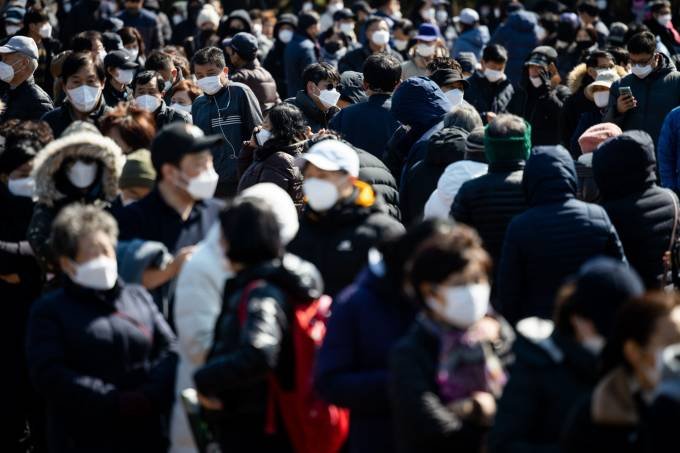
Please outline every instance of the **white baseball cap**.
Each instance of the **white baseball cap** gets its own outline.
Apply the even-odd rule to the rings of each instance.
[[[326,139],[314,145],[305,153],[296,159],[296,164],[301,168],[308,162],[322,170],[329,171],[344,171],[354,177],[358,177],[359,173],[359,157],[352,147],[340,141],[333,139]]]
[[[474,9],[468,8],[464,8],[459,15],[459,21],[464,24],[468,25],[472,25],[480,20],[479,15]]]

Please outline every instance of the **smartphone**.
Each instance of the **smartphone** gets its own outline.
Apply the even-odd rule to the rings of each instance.
[[[619,87],[619,95],[622,96],[628,96],[632,97],[633,96],[631,88],[628,86],[621,86],[623,87]]]

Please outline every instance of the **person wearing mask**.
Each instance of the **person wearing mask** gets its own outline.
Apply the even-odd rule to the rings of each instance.
[[[191,115],[183,111],[174,109],[168,106],[163,99],[163,91],[164,85],[162,76],[158,73],[154,71],[142,71],[137,74],[134,79],[132,85],[134,97],[134,105],[147,111],[153,115],[157,130],[161,130],[166,126],[175,122],[192,123],[192,119]]]
[[[3,14],[4,24],[4,38],[9,38],[17,34],[23,27],[23,22],[26,12],[25,4],[22,6],[16,4],[14,5],[8,5]]]
[[[294,32],[297,27],[297,16],[285,13],[277,17],[277,21],[274,27],[274,34],[275,38],[273,47],[268,53],[263,62],[264,68],[271,74],[275,81],[280,98],[284,99],[288,97],[286,75],[284,58],[286,46],[293,38]]]
[[[218,31],[220,23],[220,15],[212,4],[208,3],[201,10],[196,19],[197,30],[195,34],[187,38],[182,44],[186,54],[193,55],[197,51],[205,47],[218,46],[221,40]]]
[[[598,362],[607,337],[611,334],[614,314],[628,299],[643,296],[644,286],[637,273],[625,264],[608,258],[594,258],[583,265],[575,276],[567,280],[558,292],[555,313],[551,321],[528,317],[518,323],[518,335],[513,349],[515,361],[510,370],[510,376],[499,404],[494,426],[489,439],[489,451],[493,453],[520,451],[558,451],[562,431],[573,408],[591,392],[597,382]]]
[[[139,66],[125,51],[118,50],[107,53],[104,59],[104,66],[106,73],[106,81],[103,92],[104,100],[107,106],[113,108],[122,102],[127,102],[133,99],[133,94],[130,88],[136,72]]]
[[[513,324],[524,318],[534,316],[549,320],[554,308],[555,292],[564,278],[576,272],[582,264],[592,257],[602,254],[624,262],[625,255],[618,235],[605,210],[599,206],[576,200],[577,180],[574,163],[568,152],[562,146],[550,147],[536,147],[524,170],[522,185],[529,207],[525,212],[514,217],[508,226],[502,250],[498,276],[498,310]]]
[[[125,9],[116,16],[123,21],[125,27],[137,29],[142,38],[146,49],[158,49],[164,46],[164,42],[158,17],[154,13],[143,7],[144,0],[125,0]],[[126,40],[123,36],[123,43],[126,44]]]
[[[492,424],[496,409],[496,399],[500,397],[507,378],[506,368],[514,337],[512,329],[502,318],[494,313],[489,304],[491,259],[482,247],[480,238],[471,228],[461,225],[450,227],[447,232],[425,241],[408,261],[406,285],[420,308],[420,312],[411,328],[392,350],[390,360],[390,398],[394,415],[397,451],[405,453],[461,451],[482,453],[485,436]]]
[[[660,449],[647,449],[654,442],[650,418],[654,416],[650,409],[662,378],[664,349],[680,340],[680,332],[677,320],[680,315],[677,296],[673,293],[653,292],[627,303],[617,312],[611,334],[602,354],[602,368],[599,381],[589,397],[580,403],[573,411],[563,431],[562,450],[567,453],[589,453],[610,449],[614,451],[663,451],[672,446],[666,445]]]
[[[400,0],[378,0],[370,3],[372,3],[376,9],[369,12],[374,12],[376,16],[382,17],[386,19],[390,28],[394,29],[395,24],[402,19],[401,3]]]
[[[582,134],[578,141],[579,146],[582,154],[575,163],[578,179],[577,198],[588,203],[599,203],[600,199],[600,195],[599,190],[593,176],[592,165],[593,154],[599,145],[611,138],[621,135],[623,132],[618,126],[612,123],[600,123],[589,128]]]
[[[31,382],[45,401],[47,415],[47,445],[51,452],[69,449],[93,451],[101,449],[159,451],[163,450],[162,414],[170,409],[174,369],[176,365],[175,336],[144,287],[128,285],[118,278],[115,250],[118,230],[112,216],[96,207],[76,204],[65,208],[54,221],[50,239],[59,268],[63,275],[63,286],[42,296],[32,307],[28,323],[27,356]]]
[[[456,39],[452,48],[451,54],[454,58],[458,58],[461,52],[472,52],[478,60],[482,57],[482,51],[489,41],[490,37],[488,28],[484,25],[480,25],[480,21],[479,14],[474,9],[468,8],[463,8],[459,15],[460,33]]]
[[[402,64],[402,79],[405,80],[412,77],[423,76],[428,76],[427,65],[435,58],[448,56],[448,51],[442,42],[438,28],[434,25],[430,23],[424,23],[419,27],[417,35],[414,37],[415,43],[409,52],[409,60]]]
[[[596,0],[581,0],[577,6],[577,11],[581,24],[583,28],[593,28],[597,33],[597,45],[604,45],[609,34],[608,28],[600,18],[600,12],[606,8],[600,8]]]
[[[462,68],[456,60],[447,58],[446,60],[450,60],[450,64],[446,66],[435,70],[431,62],[429,68],[434,69],[428,77],[438,85],[449,101],[451,108],[462,106],[470,106],[464,99],[464,91],[468,88],[469,84],[468,80],[464,77]]]
[[[436,15],[436,11],[432,0],[417,0],[412,6],[410,10],[409,18],[417,28],[424,23],[435,25],[436,21],[435,17]]]
[[[5,105],[1,116],[3,121],[11,119],[28,120],[38,120],[45,114],[53,110],[52,100],[46,92],[36,84],[33,74],[38,67],[39,52],[36,44],[31,38],[23,36],[14,36],[0,48],[0,78],[4,83],[0,90],[0,97]]]
[[[392,93],[401,80],[401,64],[399,60],[390,55],[376,54],[368,57],[363,66],[363,86],[368,96],[367,102],[361,102],[344,108],[333,117],[329,125],[331,129],[338,132],[346,140],[354,146],[362,149],[381,159],[387,143],[399,126],[399,123],[390,110]]]
[[[342,40],[347,43],[348,48],[352,49],[358,46],[357,39],[355,32],[356,22],[355,24],[356,15],[350,8],[344,8],[334,13],[333,17],[334,25],[320,34],[318,39],[321,46],[325,47],[328,39],[334,36],[338,37],[342,36]]]
[[[300,13],[298,17],[298,24],[291,39],[286,45],[284,53],[284,69],[288,96],[295,96],[299,91],[304,89],[306,84],[303,80],[302,73],[311,65],[318,62],[319,54],[317,39],[319,32],[319,17],[314,11]]]
[[[344,4],[343,0],[329,0],[327,3],[325,12],[321,16],[319,22],[319,28],[321,32],[324,32],[332,27],[334,23],[334,17],[336,13],[344,9]]]
[[[369,56],[377,54],[386,54],[394,57],[401,63],[403,60],[400,54],[392,49],[389,44],[390,38],[390,31],[387,23],[383,18],[374,17],[368,19],[365,25],[365,34],[363,46],[348,52],[338,63],[338,69],[341,74],[347,71],[362,72],[364,63]]]
[[[170,108],[175,110],[184,112],[191,115],[192,106],[194,101],[203,94],[200,88],[191,80],[183,80],[176,83],[170,90],[166,96],[170,98]]]
[[[410,20],[406,19],[400,19],[394,23],[392,30],[393,36],[392,42],[395,50],[400,53],[400,54],[404,60],[408,59],[411,39],[416,34],[416,30]]]
[[[303,191],[307,201],[303,211],[299,233],[289,246],[289,251],[313,263],[320,271],[325,283],[325,292],[333,297],[347,286],[367,263],[367,251],[378,242],[403,233],[403,226],[387,214],[381,199],[376,197],[374,190],[367,184],[357,179],[359,172],[359,159],[356,152],[348,145],[334,139],[327,139],[314,144],[307,153],[302,154],[299,161],[304,176]]]
[[[656,145],[663,122],[668,113],[680,103],[680,74],[666,56],[656,51],[656,41],[654,35],[648,32],[642,32],[633,36],[628,43],[627,47],[630,54],[630,61],[632,65],[632,73],[624,77],[612,86],[608,110],[604,121],[616,123],[625,131],[634,129],[643,130],[651,136]],[[622,87],[628,87],[626,91],[621,91]]]
[[[243,84],[229,81],[227,68],[223,52],[219,48],[211,47],[199,50],[194,56],[192,62],[197,80],[197,85],[205,94],[194,101],[191,114],[194,122],[206,135],[219,134],[223,139],[212,149],[214,165],[220,178],[216,194],[220,196],[235,195],[238,183],[237,170],[238,152],[242,143],[250,139],[254,128],[262,123],[262,115],[257,99],[251,89]]]
[[[71,42],[72,51],[77,53],[82,52],[91,52],[92,58],[102,65],[107,52],[104,42],[103,36],[100,32],[91,30],[89,31],[85,31],[80,33],[74,37]]]
[[[327,63],[318,63],[310,65],[306,68],[302,75],[303,88],[292,98],[287,99],[285,102],[293,104],[301,110],[305,117],[306,122],[314,133],[318,132],[319,130],[328,128],[331,118],[341,110],[336,106],[341,95],[336,88],[339,85],[340,77],[336,69]]]
[[[675,57],[680,49],[680,34],[675,28],[672,21],[673,17],[672,12],[672,6],[670,2],[666,0],[657,0],[650,3],[648,6],[651,17],[645,23],[651,33],[655,35],[666,49],[671,57]]]
[[[512,12],[508,17],[495,31],[488,44],[497,44],[502,46],[507,50],[509,58],[507,63],[505,72],[509,80],[515,87],[519,86],[523,76],[524,68],[524,64],[531,53],[540,42],[538,34],[539,27],[537,17],[534,12],[524,11],[522,7],[520,10]]]
[[[268,110],[277,104],[281,102],[276,87],[276,83],[270,73],[264,68],[260,64],[257,58],[257,39],[249,33],[242,32],[235,35],[230,41],[226,48],[226,52],[231,64],[229,68],[233,68],[229,75],[231,81],[244,84],[250,88],[257,98],[262,112]]]
[[[51,111],[44,114],[41,119],[49,124],[55,137],[60,136],[73,121],[82,121],[97,124],[100,118],[111,109],[106,105],[102,93],[106,78],[103,63],[95,60],[90,52],[70,53],[65,59],[62,67],[61,76],[66,94],[66,99],[62,105]]]
[[[38,67],[34,73],[35,83],[48,93],[52,92],[54,81],[50,71],[50,67],[53,59],[60,51],[62,46],[60,42],[52,37],[53,31],[47,12],[37,7],[30,8],[24,18],[24,25],[18,35],[26,36],[34,40],[38,49]]]
[[[153,50],[148,56],[145,62],[144,69],[159,72],[163,78],[164,88],[163,87],[164,100],[169,106],[171,103],[171,96],[170,92],[172,87],[177,83],[184,80],[181,70],[176,66],[172,55],[160,50]]]
[[[467,79],[468,85],[463,98],[479,112],[486,125],[499,114],[509,113],[515,90],[505,73],[508,58],[508,54],[505,48],[497,44],[493,44],[485,47],[482,54],[480,71],[476,71]]]
[[[582,69],[578,66],[594,52],[598,51],[597,38],[597,32],[591,27],[578,27],[573,37],[566,47],[555,48],[558,53],[556,64],[561,78],[564,71],[567,84],[571,90],[573,85],[568,79],[569,75],[576,69],[576,81],[581,82],[579,75],[582,74]],[[576,89],[581,88],[577,86]]]
[[[173,31],[171,44],[179,46],[188,38],[195,35],[197,30],[197,19],[203,7],[203,3],[202,0],[190,0],[186,6],[186,16],[177,14],[173,15]]]
[[[139,30],[133,27],[124,27],[118,31],[123,45],[123,51],[127,52],[130,57],[142,67],[144,66],[146,58],[146,51],[147,47]]]
[[[153,167],[150,151],[147,149],[140,149],[127,155],[126,156],[126,161],[119,179],[119,183],[120,195],[117,199],[119,209],[140,200],[150,193],[154,187],[156,179],[156,173]],[[114,205],[113,211],[114,213],[116,208]]]
[[[292,104],[284,103],[272,108],[268,113],[261,127],[256,128],[250,141],[245,144],[241,150],[239,158],[240,178],[238,188],[239,193],[257,184],[264,182],[272,182],[287,192],[300,212],[303,204],[302,182],[302,174],[295,163],[297,158],[305,151],[308,139],[311,135],[311,131],[302,112]]]
[[[600,145],[593,155],[592,164],[593,175],[601,196],[600,205],[605,209],[618,233],[629,263],[640,275],[646,287],[652,289],[660,287],[663,282],[660,278],[664,273],[664,255],[676,239],[675,235],[680,214],[679,204],[676,195],[669,190],[660,188],[656,183],[656,160],[654,146],[648,134],[642,131],[629,131]]]
[[[150,150],[151,143],[157,132],[153,115],[146,110],[133,104],[122,104],[108,112],[102,118],[100,122],[99,127],[103,135],[112,139],[120,148],[124,155],[128,155],[140,149]]]

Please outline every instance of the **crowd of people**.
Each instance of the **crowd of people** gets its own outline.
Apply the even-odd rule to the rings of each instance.
[[[680,412],[680,105],[680,37],[673,2],[577,0],[450,2],[446,0],[188,0],[6,0],[0,8],[0,296],[7,310],[4,331],[7,420],[0,433],[0,450],[10,452],[334,453],[445,452],[674,452],[674,425]]]

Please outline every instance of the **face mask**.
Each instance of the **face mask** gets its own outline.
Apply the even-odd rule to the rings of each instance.
[[[604,347],[606,342],[604,337],[599,336],[595,336],[588,338],[581,342],[581,346],[596,356],[600,354]]]
[[[161,104],[161,100],[155,96],[147,95],[142,95],[135,98],[135,104],[141,108],[148,111],[152,113],[156,111]]]
[[[114,287],[118,276],[116,260],[105,256],[104,255],[84,263],[75,265],[75,272],[72,279],[78,285],[96,290],[108,290]]]
[[[1,80],[9,84],[14,77],[14,70],[12,66],[3,62],[0,62],[0,80]]]
[[[269,130],[262,128],[261,130],[256,133],[256,140],[259,145],[262,146],[271,138],[272,134]]]
[[[399,51],[403,51],[407,48],[408,44],[408,41],[406,40],[396,40],[396,38],[393,42],[395,48]]]
[[[116,72],[115,80],[119,83],[125,85],[129,85],[132,81],[134,77],[134,70],[117,69]]]
[[[96,106],[100,96],[101,88],[88,85],[82,85],[82,86],[67,91],[68,96],[71,103],[76,109],[82,113],[90,113]]]
[[[427,303],[429,307],[449,324],[460,329],[467,329],[483,318],[486,314],[488,310],[490,293],[490,287],[488,283],[448,287],[444,289],[445,306],[442,306],[435,298],[428,298]]]
[[[488,68],[484,70],[484,74],[488,81],[493,83],[496,82],[505,78],[505,74],[501,71],[489,69]]]
[[[260,35],[262,32],[263,27],[262,24],[258,23],[254,23],[256,24],[253,24],[253,31],[255,35]]]
[[[31,177],[25,177],[27,178],[13,179],[8,180],[8,188],[11,193],[16,196],[27,197],[33,197],[35,190],[35,180]]]
[[[191,114],[192,106],[190,105],[185,105],[177,103],[173,103],[170,107],[175,110],[180,111],[182,111]]]
[[[386,45],[389,41],[390,37],[389,32],[384,30],[378,30],[372,34],[371,39],[372,41],[375,45],[382,46]]]
[[[38,32],[41,37],[43,38],[47,38],[51,37],[52,31],[52,27],[49,23],[45,23],[40,27]]]
[[[610,94],[609,91],[601,91],[593,94],[594,101],[597,107],[602,108],[606,107],[607,106],[609,102],[609,98]]]
[[[7,36],[11,36],[15,34],[19,31],[21,27],[14,25],[6,25],[6,32]]]
[[[320,101],[326,106],[331,107],[336,105],[340,97],[340,93],[337,90],[334,89],[330,90],[322,90],[318,96]]]
[[[402,19],[403,17],[401,10],[397,10],[393,12],[391,17],[396,21],[398,21]]]
[[[184,19],[182,15],[176,14],[177,15],[173,15],[172,20],[173,24],[176,25],[180,24]]]
[[[212,166],[195,177],[190,179],[186,189],[189,194],[196,200],[202,200],[212,198],[216,189],[219,177]]]
[[[128,54],[130,58],[134,61],[137,59],[139,53],[139,49],[137,48],[130,49],[126,48],[124,48],[124,51]]]
[[[289,30],[281,30],[278,35],[278,38],[282,43],[286,44],[291,41],[291,40],[293,36],[293,31]]]
[[[344,4],[342,3],[333,3],[328,6],[327,10],[330,14],[334,14],[335,12],[339,11],[344,8]]]
[[[428,8],[421,11],[421,16],[425,21],[429,21],[435,18],[435,9],[433,8]]]
[[[545,28],[539,25],[539,26],[536,27],[536,34],[539,42],[544,40],[547,36],[547,32]]]
[[[633,65],[631,71],[632,73],[638,77],[638,78],[643,79],[647,76],[652,72],[652,68],[651,65],[645,65],[643,66],[639,65]]]
[[[540,87],[543,83],[543,82],[542,78],[538,77],[529,77],[531,84],[536,88]]]
[[[657,21],[661,26],[665,27],[670,23],[672,19],[672,15],[671,14],[668,14],[660,16],[657,17]]]
[[[213,95],[218,92],[222,87],[222,83],[219,75],[211,76],[202,78],[197,81],[199,88],[209,95]]]
[[[416,52],[419,56],[427,58],[435,54],[435,46],[433,45],[429,45],[422,43],[421,43],[416,46]]]
[[[346,35],[350,35],[354,33],[354,24],[350,23],[341,23],[339,27],[340,31],[344,34]]]
[[[103,50],[98,51],[97,56],[98,61],[103,64],[105,58],[107,54],[106,50],[102,49]]]
[[[453,89],[446,92],[445,95],[453,107],[455,107],[461,104],[463,100],[464,94],[463,90],[457,89]]]
[[[440,23],[444,23],[447,21],[448,17],[448,13],[444,10],[437,10],[436,13],[435,17],[437,22]]]
[[[321,212],[327,211],[335,205],[339,198],[339,192],[337,187],[331,182],[316,178],[306,178],[303,183],[303,192],[309,205],[314,211]]]
[[[167,80],[165,80],[164,83],[163,92],[166,93],[172,88],[172,82]]]
[[[89,187],[95,180],[98,167],[96,163],[87,163],[77,160],[68,171],[67,174],[69,180],[76,188],[83,189]]]

